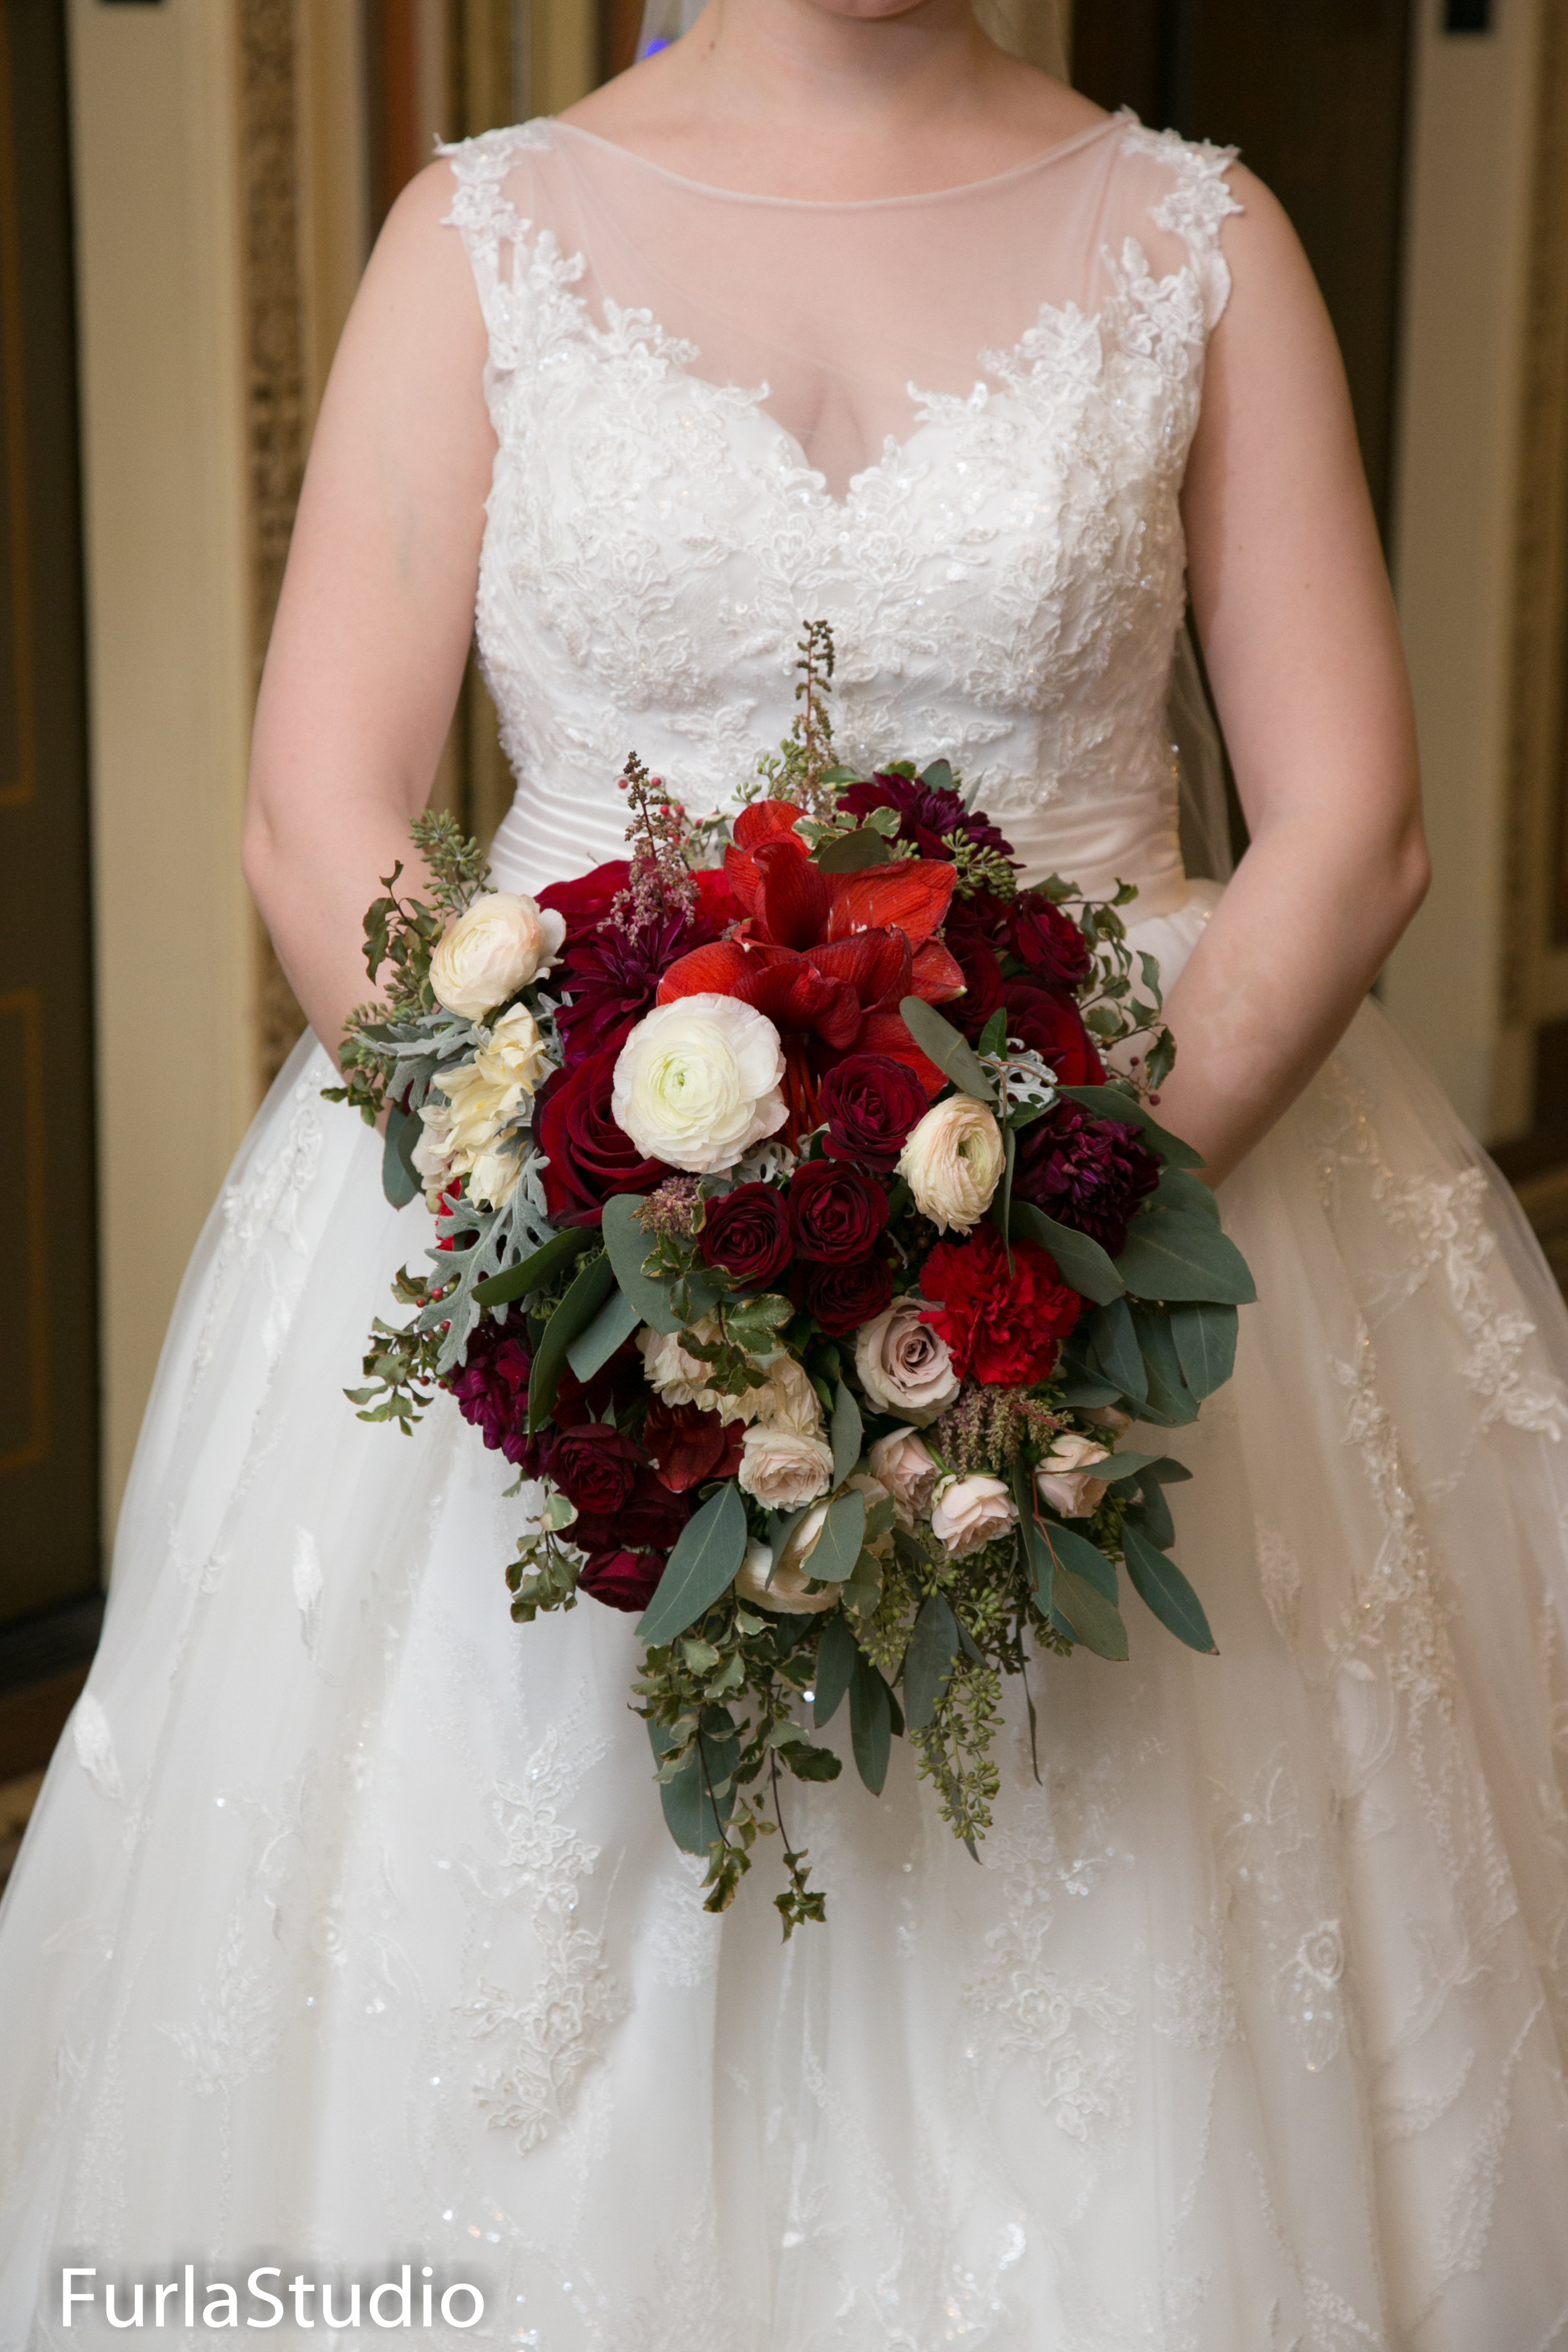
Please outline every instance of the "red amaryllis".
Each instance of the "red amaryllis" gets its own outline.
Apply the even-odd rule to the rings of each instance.
[[[799,1166],[791,1179],[787,1197],[791,1226],[798,1255],[810,1262],[841,1265],[858,1260],[872,1249],[889,1223],[889,1196],[859,1167],[826,1158]]]
[[[616,897],[630,884],[630,861],[622,858],[596,866],[584,876],[550,885],[537,894],[537,904],[561,913],[566,925],[565,940],[568,945],[594,932],[607,917]]]
[[[611,1512],[580,1511],[568,1538],[588,1551],[622,1546],[636,1550],[668,1550],[690,1516],[690,1504],[664,1485],[651,1467],[639,1465],[627,1496]]]
[[[606,1606],[629,1613],[641,1613],[651,1601],[667,1563],[664,1554],[607,1548],[593,1552],[578,1576],[579,1589]]]
[[[1048,986],[1076,992],[1089,975],[1092,960],[1089,945],[1078,925],[1042,892],[1034,890],[1019,893],[1009,907],[1008,937],[1013,951],[1035,977]]]
[[[1005,982],[1003,997],[1007,1009],[1009,1035],[1040,1054],[1064,1087],[1103,1084],[1105,1068],[1085,1028],[1075,1001],[1069,996],[1021,978]]]
[[[630,1439],[605,1424],[585,1421],[559,1433],[551,1448],[548,1465],[551,1480],[580,1511],[601,1515],[616,1513],[631,1494],[641,1458]]]
[[[558,1223],[598,1224],[605,1200],[619,1193],[649,1192],[672,1172],[662,1163],[643,1158],[611,1114],[613,1078],[618,1048],[593,1055],[551,1076],[538,1097],[536,1133],[549,1161],[542,1174],[550,1215]]]
[[[706,1265],[723,1268],[744,1289],[764,1290],[787,1270],[793,1253],[789,1218],[782,1195],[769,1184],[756,1182],[741,1185],[728,1194],[708,1201],[698,1239],[699,1251]]]
[[[810,1313],[826,1334],[837,1339],[849,1336],[883,1311],[893,1301],[893,1267],[879,1257],[866,1256],[847,1264],[800,1263],[792,1275],[791,1295],[795,1304]]]
[[[707,1482],[732,1477],[739,1471],[745,1428],[738,1419],[726,1425],[717,1412],[701,1409],[691,1403],[671,1405],[657,1396],[648,1407],[643,1429],[643,1447],[661,1484],[673,1493],[683,1494]]]
[[[910,1132],[928,1108],[926,1090],[912,1070],[886,1055],[857,1054],[847,1056],[829,1070],[820,1089],[820,1108],[829,1129],[825,1149],[833,1159],[850,1159],[874,1169],[891,1170]]]
[[[1130,1221],[1139,1206],[1161,1181],[1162,1163],[1131,1124],[1099,1118],[1064,1098],[1020,1136],[1014,1185],[1015,1197],[1036,1204],[1058,1223],[1092,1236],[1115,1258],[1125,1245]]]
[[[921,1293],[929,1303],[922,1316],[947,1343],[956,1371],[989,1385],[1026,1386],[1047,1380],[1054,1367],[1060,1344],[1076,1326],[1083,1302],[1061,1282],[1057,1265],[1047,1251],[1026,1241],[1014,1241],[1011,1273],[1005,1245],[991,1225],[983,1225],[963,1244],[941,1243],[931,1252],[921,1273]]]

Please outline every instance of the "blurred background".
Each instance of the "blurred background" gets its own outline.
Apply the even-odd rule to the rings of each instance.
[[[0,1088],[14,1141],[0,1156],[0,1213],[17,1322],[0,1359],[0,1877],[97,1637],[104,1561],[142,1409],[186,1255],[300,1020],[247,898],[237,864],[250,716],[315,408],[363,259],[395,193],[445,139],[563,108],[632,59],[641,0],[0,0]],[[1381,985],[1386,1006],[1516,1181],[1555,1263],[1568,1270],[1568,781],[1564,728],[1568,561],[1568,0],[1076,0],[1072,77],[1096,100],[1239,147],[1288,205],[1318,271],[1342,342],[1415,683],[1437,879]],[[437,796],[488,835],[510,793],[483,688],[470,677],[443,760]],[[1039,0],[999,0],[1024,50],[1040,48]]]

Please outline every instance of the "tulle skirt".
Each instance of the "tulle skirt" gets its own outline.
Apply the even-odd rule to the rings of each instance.
[[[722,1921],[664,1832],[643,1726],[628,1709],[636,1621],[594,1605],[517,1629],[502,1580],[517,1520],[505,1468],[443,1399],[413,1436],[361,1424],[344,1398],[391,1276],[433,1239],[425,1210],[384,1203],[375,1138],[320,1094],[329,1065],[308,1040],[277,1082],[196,1252],[174,1319],[125,1506],[101,1652],[54,1761],[0,1917],[0,2347],[122,2343],[103,2300],[186,2347],[234,2343],[222,2282],[277,2345],[405,2341],[597,2352],[931,2352],[950,2345],[1064,2352],[1542,2352],[1568,2339],[1568,1319],[1510,1195],[1372,1005],[1318,1080],[1220,1196],[1258,1281],[1233,1383],[1170,1441],[1195,1473],[1173,1496],[1180,1559],[1205,1600],[1222,1654],[1198,1658],[1136,1613],[1131,1662],[1037,1661],[1038,1779],[1016,1691],[1000,1745],[1005,1787],[976,1867],[897,1747],[886,1792],[789,1787],[789,1827],[828,1894],[828,1922],[781,1942],[767,1853]],[[1173,970],[1202,922],[1203,898],[1141,934]]]

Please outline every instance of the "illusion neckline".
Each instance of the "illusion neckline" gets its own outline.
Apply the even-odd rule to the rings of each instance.
[[[566,133],[607,151],[647,172],[690,192],[735,203],[791,210],[858,213],[939,204],[954,198],[990,192],[1044,169],[1089,145],[1136,119],[1124,107],[1083,131],[997,173],[940,189],[905,194],[853,199],[783,196],[727,188],[695,180],[658,163],[618,142],[555,117],[543,118],[552,133]]]

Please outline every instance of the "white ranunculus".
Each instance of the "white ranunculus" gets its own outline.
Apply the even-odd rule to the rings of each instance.
[[[906,1297],[898,1300],[859,1329],[856,1339],[856,1368],[868,1398],[879,1410],[895,1413],[920,1427],[930,1423],[957,1397],[961,1385],[946,1342],[922,1317],[920,1299]]]
[[[1108,1480],[1091,1475],[1091,1465],[1106,1463],[1111,1458],[1108,1448],[1093,1440],[1070,1432],[1058,1432],[1037,1472],[1037,1486],[1041,1500],[1063,1517],[1091,1516],[1106,1494]]]
[[[940,1468],[922,1440],[910,1428],[901,1428],[877,1441],[868,1451],[869,1470],[892,1497],[900,1526],[911,1530],[918,1518],[929,1511]]]
[[[950,1476],[939,1484],[931,1516],[932,1532],[954,1558],[965,1558],[1004,1534],[1018,1517],[1005,1481],[984,1474],[963,1477]]]
[[[542,909],[531,898],[507,893],[484,893],[475,898],[447,929],[431,957],[430,980],[434,992],[445,1010],[478,1022],[527,983],[552,969],[564,938],[564,919],[559,912]]]
[[[943,1230],[969,1231],[983,1218],[995,1192],[1005,1167],[1005,1146],[999,1125],[988,1106],[961,1094],[934,1104],[910,1133],[896,1166],[909,1183],[918,1210]]]
[[[746,1430],[737,1484],[767,1509],[792,1510],[811,1503],[826,1493],[832,1482],[833,1456],[831,1448],[822,1438],[785,1426],[769,1427],[756,1423]]]
[[[703,992],[655,1007],[633,1030],[617,1059],[613,1077],[612,1115],[642,1154],[689,1172],[705,1173],[730,1168],[750,1146],[783,1128],[788,1115],[781,1089],[785,1066],[778,1032],[763,1014],[735,998]]]
[[[768,1544],[755,1540],[749,1544],[743,1562],[734,1580],[736,1592],[750,1604],[781,1613],[812,1613],[826,1612],[839,1604],[842,1587],[829,1584],[816,1592],[808,1591],[806,1572],[783,1559],[769,1581],[772,1555]],[[826,1517],[826,1504],[809,1517],[821,1519]]]

